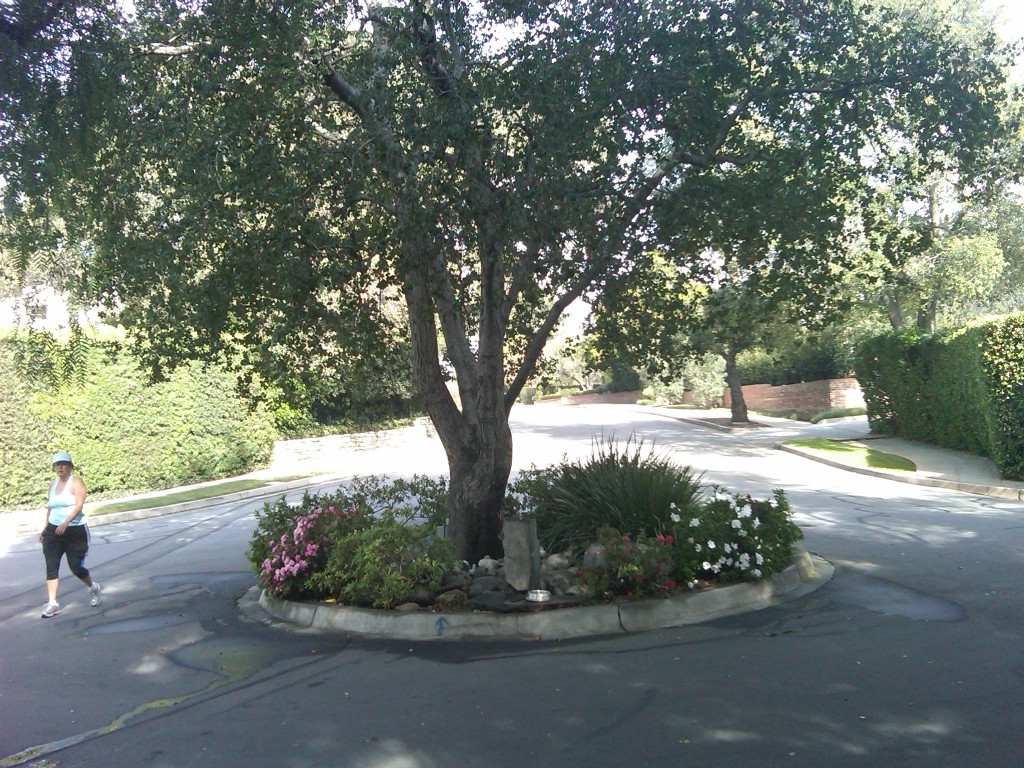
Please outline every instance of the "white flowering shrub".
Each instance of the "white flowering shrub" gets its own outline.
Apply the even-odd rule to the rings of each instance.
[[[771,499],[754,499],[750,495],[732,494],[715,487],[698,515],[686,518],[674,513],[672,519],[676,523],[677,571],[681,579],[689,583],[697,580],[716,581],[757,580],[780,572],[792,564],[796,544],[802,537],[802,532],[792,520],[792,510],[783,491],[777,488]]]

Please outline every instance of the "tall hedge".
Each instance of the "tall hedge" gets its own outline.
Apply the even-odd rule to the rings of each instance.
[[[0,508],[29,507],[41,506],[44,490],[45,472],[49,471],[47,451],[54,443],[46,422],[31,406],[33,395],[31,388],[14,374],[14,363],[12,351],[7,345],[0,344]]]
[[[1014,314],[988,327],[982,351],[991,405],[988,422],[993,444],[992,456],[1006,478],[1024,479],[1024,385],[1024,314]]]
[[[991,457],[1005,478],[1024,479],[1024,317],[1016,315],[973,326],[924,337],[911,333],[889,333],[869,339],[860,348],[855,372],[864,392],[868,415],[873,430]]]
[[[160,488],[240,473],[266,462],[276,435],[272,418],[264,408],[252,407],[236,394],[233,377],[224,371],[194,363],[175,371],[168,380],[150,385],[131,359],[123,355],[112,357],[97,351],[90,354],[83,381],[55,391],[30,389],[15,373],[9,352],[0,355],[0,457],[5,470],[0,476],[0,509],[39,507],[50,471],[48,453],[59,448],[70,452],[91,493],[109,495]]]

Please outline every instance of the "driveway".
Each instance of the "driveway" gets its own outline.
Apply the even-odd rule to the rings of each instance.
[[[104,606],[91,610],[82,585],[62,580],[62,615],[43,621],[42,557],[36,541],[19,539],[0,558],[0,766],[302,766],[418,768],[533,766],[1022,766],[1024,506],[1018,502],[911,485],[842,471],[773,448],[778,440],[817,428],[787,424],[727,434],[625,406],[525,407],[512,412],[518,467],[587,455],[595,435],[636,436],[731,490],[763,496],[782,486],[796,510],[807,548],[837,565],[836,577],[817,592],[773,608],[690,627],[566,642],[398,642],[313,633],[244,618],[237,604],[255,582],[243,555],[259,502],[238,502],[94,529],[89,565],[106,588]],[[359,463],[402,474],[437,469],[437,451],[424,446],[386,447]]]

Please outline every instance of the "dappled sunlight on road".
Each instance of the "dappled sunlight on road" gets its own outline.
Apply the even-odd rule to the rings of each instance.
[[[425,752],[422,747],[412,747],[407,745],[399,739],[385,739],[371,744],[363,755],[353,758],[350,764],[353,768],[440,768],[458,764],[456,756],[450,756],[455,762],[439,762]],[[296,761],[296,765],[308,765],[307,761]]]

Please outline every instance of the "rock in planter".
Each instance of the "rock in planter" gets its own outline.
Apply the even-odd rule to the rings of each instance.
[[[506,592],[507,584],[495,576],[482,576],[473,579],[469,589],[469,596],[472,597],[478,596],[486,592],[499,592],[504,595]]]
[[[597,543],[589,545],[583,557],[582,567],[597,571],[606,571],[609,566],[607,555],[604,546]]]
[[[478,564],[471,569],[471,575],[475,577],[490,576],[494,576],[497,572],[500,563],[489,556],[486,556],[480,560]]]
[[[540,552],[536,529],[536,519],[505,519],[501,535],[505,552],[504,563],[504,578],[515,590],[525,591],[538,586],[540,570]]]
[[[549,573],[569,569],[571,565],[569,559],[565,554],[555,553],[545,558],[542,567],[542,572]]]
[[[467,600],[467,593],[459,589],[455,589],[444,593],[437,597],[434,604],[437,609],[443,611],[454,612],[463,610],[466,606]]]
[[[542,582],[544,587],[556,595],[562,595],[570,593],[570,591],[577,583],[576,574],[567,568],[555,571],[547,572],[542,575]]]

